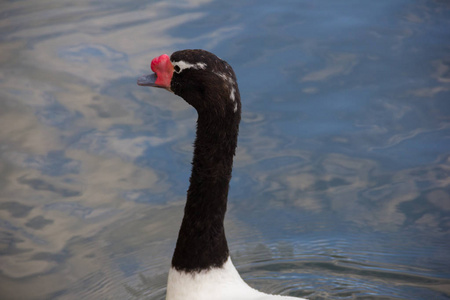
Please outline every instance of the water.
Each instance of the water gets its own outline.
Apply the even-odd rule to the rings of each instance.
[[[188,181],[196,115],[191,106],[168,92],[136,86],[136,78],[148,72],[152,57],[184,48],[204,48],[227,60],[237,72],[243,103],[243,118],[231,187],[226,226],[233,261],[247,282],[263,291],[317,299],[450,299],[450,6],[448,1],[210,1],[37,1],[3,1],[0,5],[0,299],[164,299],[167,273],[181,217]]]

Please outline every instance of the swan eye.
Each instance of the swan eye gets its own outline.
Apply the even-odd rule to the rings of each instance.
[[[177,64],[176,66],[175,64],[174,69],[176,73],[180,73],[181,69]]]

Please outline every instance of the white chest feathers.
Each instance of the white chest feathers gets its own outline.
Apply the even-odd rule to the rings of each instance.
[[[232,263],[231,259],[229,258],[222,268],[215,268],[197,273],[189,273],[177,270],[172,268],[169,272],[167,289],[166,300],[288,300],[301,299],[292,297],[271,295],[265,294],[254,289],[247,285],[240,276]]]

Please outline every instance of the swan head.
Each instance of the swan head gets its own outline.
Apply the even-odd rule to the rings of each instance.
[[[240,96],[235,74],[233,70],[229,64],[208,51],[196,49],[197,50],[183,50],[175,52],[169,57],[166,53],[153,59],[151,64],[151,68],[154,73],[140,77],[137,82],[137,85],[163,88],[181,97],[200,112],[205,112],[223,115],[228,115],[228,113],[239,114],[241,109]]]

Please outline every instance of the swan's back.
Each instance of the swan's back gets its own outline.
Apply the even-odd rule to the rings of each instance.
[[[287,296],[273,295],[269,295],[255,290],[245,283],[238,273],[231,260],[229,258],[222,268],[214,268],[196,273],[188,273],[171,268],[169,274],[166,300],[185,300],[189,299],[202,300],[286,300],[302,299]]]

